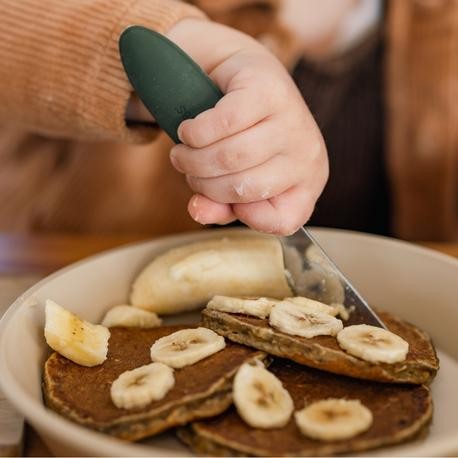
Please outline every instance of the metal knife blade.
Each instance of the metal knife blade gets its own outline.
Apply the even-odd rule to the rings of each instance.
[[[213,106],[224,96],[211,80],[187,54],[164,36],[156,32],[140,26],[129,26],[120,36],[119,49],[122,62],[129,80],[140,98],[159,124],[175,142],[179,142],[176,129],[184,119],[192,118]],[[281,238],[284,249],[286,266],[296,293],[328,303],[336,302],[354,310],[348,323],[364,323],[384,327],[381,321],[346,278],[324,252],[307,230],[303,229],[291,236]],[[315,255],[315,260],[310,258],[310,253]]]
[[[283,249],[285,264],[291,286],[296,294],[320,301],[329,305],[334,304],[343,304],[347,310],[351,311],[349,319],[345,325],[358,324],[367,324],[379,327],[386,328],[382,321],[324,251],[308,230],[302,227],[293,235],[286,237],[280,237]]]

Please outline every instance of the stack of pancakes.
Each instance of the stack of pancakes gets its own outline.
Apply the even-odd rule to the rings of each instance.
[[[404,362],[392,364],[373,364],[354,357],[339,348],[334,337],[320,336],[308,339],[283,333],[270,327],[267,320],[206,309],[202,313],[202,325],[226,337],[226,348],[190,366],[175,370],[175,385],[162,400],[153,402],[146,407],[128,410],[117,408],[110,399],[110,385],[122,372],[150,363],[150,347],[158,339],[185,327],[167,326],[150,329],[126,328],[112,328],[107,359],[103,364],[93,367],[83,367],[56,353],[52,354],[45,363],[43,388],[45,401],[48,406],[70,419],[88,427],[123,439],[133,441],[152,436],[168,429],[178,427],[178,436],[197,453],[213,455],[253,455],[257,456],[302,455],[327,455],[353,452],[401,442],[416,437],[425,431],[432,416],[432,400],[428,386],[438,369],[438,360],[433,346],[428,336],[417,328],[387,313],[379,313],[388,328],[409,342],[409,352]],[[351,439],[331,442],[323,442],[305,437],[298,429],[293,419],[283,428],[267,430],[255,429],[246,424],[232,406],[232,379],[242,363],[263,359],[266,364],[272,362],[269,368],[281,381],[292,397],[297,411],[312,402],[332,397],[360,400],[373,413],[373,424],[367,431]]]

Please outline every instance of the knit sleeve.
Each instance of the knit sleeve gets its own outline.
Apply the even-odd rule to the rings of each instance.
[[[163,33],[183,17],[204,17],[203,13],[190,5],[174,0],[74,0],[70,1],[54,0],[0,0],[0,123],[20,125],[27,130],[48,135],[75,139],[144,142],[150,140],[154,135],[155,129],[144,127],[127,127],[125,120],[126,106],[132,91],[121,64],[118,51],[118,38],[124,28],[132,24],[140,24]]]

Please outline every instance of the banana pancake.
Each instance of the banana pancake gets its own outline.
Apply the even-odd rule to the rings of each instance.
[[[231,403],[232,379],[238,367],[245,362],[264,358],[266,354],[228,341],[224,349],[196,363],[174,371],[175,385],[160,401],[154,401],[142,408],[124,409],[118,408],[113,404],[110,394],[111,384],[121,373],[151,363],[150,347],[158,339],[188,326],[171,326],[148,329],[132,328],[111,328],[107,360],[103,364],[92,367],[83,367],[54,352],[45,363],[43,382],[44,398],[47,406],[74,421],[88,427],[123,439],[132,441],[156,434],[166,429],[198,419],[214,416],[224,411]]]
[[[328,456],[333,454],[350,453],[403,442],[413,438],[425,431],[432,416],[432,401],[429,388],[423,385],[398,385],[364,381],[336,375],[305,367],[288,360],[276,360],[268,369],[278,377],[291,396],[296,410],[316,401],[331,398],[357,399],[373,413],[373,423],[368,430],[350,439],[327,442],[310,439],[302,434],[296,424],[293,416],[285,427],[265,430],[253,428],[245,423],[233,407],[217,417],[193,423],[177,430],[179,438],[199,454],[219,456],[251,455],[258,456]]]
[[[435,375],[439,367],[439,362],[431,340],[427,334],[408,322],[402,320],[387,312],[378,312],[388,329],[406,340],[409,344],[409,351],[405,361],[390,364],[384,363],[372,363],[351,355],[340,348],[335,337],[324,335],[308,338],[287,334],[269,326],[269,320],[241,314],[235,314],[208,309],[202,310],[202,321],[203,325],[231,340],[266,352],[279,357],[287,358],[304,365],[339,374],[365,379],[385,382],[421,384],[430,382]]]

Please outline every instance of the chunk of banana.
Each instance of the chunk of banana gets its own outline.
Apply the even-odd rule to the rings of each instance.
[[[68,359],[78,364],[89,367],[101,364],[106,360],[108,349],[108,342],[110,335],[110,331],[105,327],[100,325],[96,325],[80,319],[74,314],[59,305],[51,300],[47,300],[45,306],[45,326],[44,333],[46,341],[51,348]]]
[[[130,327],[151,328],[160,326],[162,322],[160,318],[154,312],[150,312],[142,309],[136,308],[130,305],[118,305],[108,310],[103,319],[101,325],[108,327]]]
[[[340,347],[352,355],[373,363],[393,363],[400,362],[405,360],[409,350],[409,343],[399,336],[387,330],[377,327],[363,324],[346,327],[337,334],[337,340]]]
[[[264,367],[261,363],[257,365],[252,365],[245,363],[239,368],[234,379],[233,388],[233,395],[234,403],[239,414],[244,421],[249,425],[253,427],[262,429],[281,428],[287,424],[291,416],[294,409],[294,405],[291,397],[278,378]]]
[[[224,337],[220,336],[210,329],[200,327],[193,329],[184,329],[161,338],[154,342],[151,348],[151,359],[157,362],[161,362],[173,368],[181,368],[188,365],[191,365],[217,352],[221,351],[225,346],[225,342]]]
[[[110,391],[111,398],[116,407],[126,409],[139,408],[144,407],[153,401],[162,400],[165,396],[175,384],[173,369],[162,363],[152,363],[122,373],[112,384]]]
[[[262,297],[254,299],[243,298],[224,296],[216,295],[207,303],[207,308],[229,313],[237,313],[244,314],[261,318],[265,318],[269,316],[272,306],[279,302],[278,300]]]
[[[340,303],[332,303],[331,306],[333,308],[334,312],[334,316],[340,316],[341,319],[345,321],[349,319],[351,314],[355,307],[354,305],[347,308],[342,304]]]
[[[329,398],[329,399],[318,401],[311,404],[299,411],[295,412],[295,420],[298,427],[305,436],[315,439],[325,441],[333,441],[349,439],[367,430],[371,427],[373,420],[373,416],[370,410],[366,407],[358,400],[352,400]]]
[[[229,238],[209,240],[186,245],[175,248],[156,258],[147,266],[134,282],[131,297],[132,305],[162,314],[173,314],[202,307],[215,295],[223,295],[255,297],[262,296],[281,298],[292,294],[285,275],[281,243],[277,238],[265,235],[255,236],[239,236]]]
[[[272,308],[269,319],[269,324],[274,327],[287,334],[301,336],[307,338],[311,338],[320,335],[328,335],[335,336],[343,327],[342,321],[328,314],[324,313],[309,311],[301,306],[287,301],[281,301]]]
[[[313,264],[317,264],[324,270],[333,272],[333,267],[320,249],[315,245],[311,244],[305,251],[305,256],[308,262]]]

